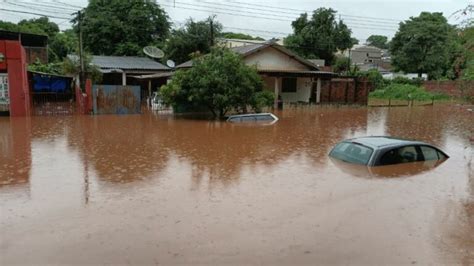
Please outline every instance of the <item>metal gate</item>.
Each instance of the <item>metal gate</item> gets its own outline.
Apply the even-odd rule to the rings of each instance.
[[[128,86],[106,85],[93,85],[93,108],[94,114],[136,114],[141,113],[141,109],[140,96],[141,94],[139,86]]]
[[[0,73],[0,112],[8,112],[9,110],[10,101],[9,98],[8,79],[8,74],[6,73]]]

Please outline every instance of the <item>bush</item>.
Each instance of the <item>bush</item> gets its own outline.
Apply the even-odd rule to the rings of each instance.
[[[359,72],[358,75],[360,77],[366,77],[370,83],[371,82],[373,85],[375,90],[384,89],[389,83],[389,81],[385,80],[380,72],[376,69],[372,69],[365,72]]]
[[[207,108],[214,116],[222,118],[228,111],[234,111],[243,113],[247,112],[248,107],[258,112],[262,107],[272,105],[274,97],[271,92],[263,90],[263,82],[255,67],[247,66],[239,55],[226,48],[215,48],[208,54],[193,60],[193,67],[188,70],[178,70],[169,84],[162,87],[160,93],[164,102],[173,106],[175,110],[179,107],[186,107],[187,110]]]
[[[400,84],[406,84],[413,85],[419,87],[423,84],[423,79],[418,78],[412,79],[411,79],[404,77],[397,77],[393,79],[392,78],[391,83]]]
[[[423,88],[408,84],[400,84],[394,83],[389,85],[384,89],[374,91],[374,92],[370,93],[370,97],[374,98],[383,99],[388,99],[409,100],[426,101],[434,99],[437,100],[450,98],[446,95],[438,93],[432,93],[427,91]]]

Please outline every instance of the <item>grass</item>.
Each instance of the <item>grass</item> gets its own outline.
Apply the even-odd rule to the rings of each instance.
[[[391,99],[393,102],[398,100],[407,102],[407,101],[411,100],[423,102],[430,102],[433,100],[446,100],[450,98],[450,97],[444,94],[438,93],[427,92],[424,88],[408,84],[391,84],[383,89],[375,90],[368,96],[372,99]]]

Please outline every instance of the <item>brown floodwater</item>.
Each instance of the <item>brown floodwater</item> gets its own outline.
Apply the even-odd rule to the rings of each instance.
[[[474,264],[474,167],[473,163],[474,113],[461,106],[432,106],[408,108],[304,108],[276,113],[281,119],[274,125],[242,125],[211,121],[177,118],[145,112],[141,115],[10,118],[0,116],[0,265],[23,264],[188,264],[236,265],[355,264],[365,265],[398,264]],[[388,135],[423,140],[438,146],[451,156],[448,160],[434,164],[410,164],[371,169],[342,164],[328,158],[327,154],[334,144],[342,139],[366,135]]]

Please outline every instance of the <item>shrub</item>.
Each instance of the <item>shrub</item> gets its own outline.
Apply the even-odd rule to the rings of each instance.
[[[426,101],[434,99],[437,100],[450,98],[448,96],[443,94],[437,93],[432,93],[427,91],[423,88],[408,84],[400,84],[394,83],[389,85],[384,89],[373,91],[375,92],[370,93],[370,97],[374,98],[385,99],[412,100],[410,99],[421,101]]]

